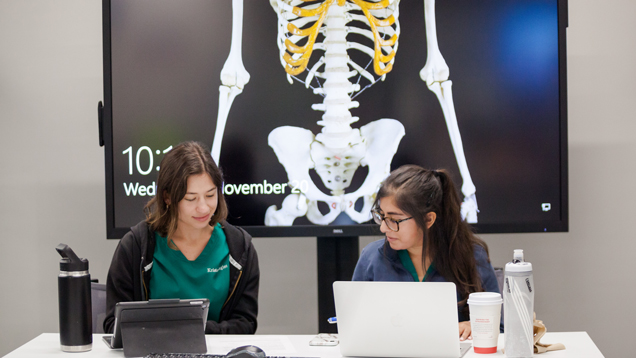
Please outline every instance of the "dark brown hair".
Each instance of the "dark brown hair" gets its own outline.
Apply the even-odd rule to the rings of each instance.
[[[461,299],[460,304],[464,304],[470,293],[483,291],[474,256],[474,245],[483,246],[488,256],[488,249],[486,243],[474,235],[470,226],[461,219],[461,203],[455,187],[448,173],[444,170],[428,170],[415,165],[405,165],[393,171],[382,184],[375,199],[374,209],[378,209],[382,198],[394,195],[394,201],[400,210],[412,217],[423,232],[423,244],[422,261],[429,253],[437,271],[448,281],[455,283]],[[436,215],[436,220],[430,228],[426,230],[426,215],[433,211]]]
[[[189,141],[181,143],[168,152],[161,161],[156,187],[156,196],[147,203],[144,209],[146,216],[146,221],[152,230],[165,237],[171,236],[176,231],[178,220],[178,203],[184,198],[187,191],[187,181],[190,176],[207,173],[217,187],[218,205],[209,222],[211,227],[226,219],[228,212],[222,189],[223,179],[222,173],[212,158],[209,150],[201,143]],[[170,201],[171,205],[166,204],[166,199]]]

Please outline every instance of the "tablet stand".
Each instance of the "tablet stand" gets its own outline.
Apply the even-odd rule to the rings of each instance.
[[[351,237],[317,237],[318,275],[318,305],[319,333],[338,333],[337,329],[337,325],[328,323],[328,318],[336,316],[333,292],[333,281],[350,281],[352,277],[359,255],[359,236],[353,236]]]

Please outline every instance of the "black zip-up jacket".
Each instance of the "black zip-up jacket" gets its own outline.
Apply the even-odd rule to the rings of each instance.
[[[208,320],[205,334],[254,334],[257,326],[259,279],[260,274],[257,255],[252,243],[252,237],[241,228],[232,225],[226,222],[221,222],[226,237],[230,256],[230,283],[228,297],[221,310],[218,322]],[[129,231],[120,241],[115,251],[108,274],[106,287],[107,293],[107,311],[103,326],[105,332],[113,332],[115,319],[114,314],[116,302],[139,301],[145,301],[150,297],[149,286],[156,240],[153,232],[145,222],[140,222]]]

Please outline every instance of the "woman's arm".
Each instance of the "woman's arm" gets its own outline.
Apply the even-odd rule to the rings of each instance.
[[[107,298],[106,303],[106,316],[103,324],[104,332],[108,333],[112,333],[114,329],[114,320],[115,322],[114,312],[116,303],[122,302],[134,301],[134,288],[133,279],[134,273],[132,247],[132,238],[129,232],[119,243],[114,253],[108,273],[106,285]]]
[[[486,292],[493,292],[500,293],[498,282],[495,273],[494,269],[490,262],[485,249],[480,246],[476,245],[475,248],[475,257],[478,273],[481,281],[482,289]]]
[[[495,292],[501,294],[495,272],[493,267],[489,260],[486,251],[482,247],[478,246],[476,250],[475,256],[477,265],[477,269],[481,280],[482,289],[486,292]],[[500,331],[502,334],[504,330],[503,319],[503,314],[500,321]]]
[[[372,270],[371,268],[369,246],[368,246],[363,249],[357,262],[354,271],[352,278],[352,281],[373,281]]]
[[[258,301],[258,297],[260,273],[257,254],[251,242],[248,248],[248,257],[247,264],[243,269],[235,295],[239,295],[236,299],[228,303],[233,305],[228,313],[223,312],[221,322],[208,321],[206,325],[206,334],[254,334],[257,327]]]

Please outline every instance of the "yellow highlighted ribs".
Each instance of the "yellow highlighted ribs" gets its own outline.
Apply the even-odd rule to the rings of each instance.
[[[325,20],[329,7],[333,5],[336,0],[326,0],[319,6],[314,9],[306,9],[299,7],[293,7],[292,11],[295,15],[303,18],[318,16],[318,18],[311,27],[304,29],[299,28],[291,22],[287,25],[287,29],[292,35],[308,39],[304,46],[297,45],[289,39],[284,40],[287,52],[282,56],[286,63],[285,70],[289,75],[298,75],[306,69],[314,47],[315,42],[321,27]],[[368,21],[374,37],[374,70],[377,75],[381,76],[391,71],[392,66],[391,62],[395,56],[395,52],[392,47],[396,44],[398,37],[397,33],[385,41],[379,33],[378,27],[389,27],[394,25],[396,19],[391,15],[385,19],[377,19],[369,10],[381,10],[390,5],[389,0],[383,0],[376,2],[372,2],[364,0],[348,0],[359,6]],[[337,6],[344,6],[347,0],[337,0]],[[384,55],[383,48],[391,47],[391,51]],[[300,54],[300,57],[293,58],[295,54]]]

